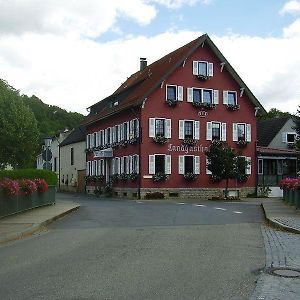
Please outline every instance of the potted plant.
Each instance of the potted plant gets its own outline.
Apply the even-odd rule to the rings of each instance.
[[[235,111],[240,109],[240,105],[238,104],[228,104],[227,107],[227,109],[231,111]]]
[[[247,146],[248,142],[243,139],[241,139],[237,141],[237,146],[242,149],[243,148],[245,148]]]
[[[177,100],[175,99],[167,99],[166,102],[168,105],[169,106],[176,106],[177,102]]]
[[[119,175],[119,179],[123,181],[126,181],[128,178],[129,177],[128,174],[124,173],[123,173]]]
[[[130,139],[129,142],[130,144],[134,144],[138,143],[138,138],[136,137],[134,137]]]
[[[129,175],[129,179],[135,181],[133,180],[137,180],[138,176],[139,175],[135,172],[134,172],[130,174]]]
[[[160,144],[165,144],[168,140],[167,138],[161,135],[155,135],[157,136],[153,137],[153,141]]]
[[[194,181],[197,177],[194,173],[190,172],[186,173],[183,175],[183,176],[185,180],[190,181]]]
[[[162,172],[159,172],[153,175],[153,181],[156,182],[163,181],[167,179],[168,178],[168,174],[167,176],[166,174]]]
[[[199,80],[204,81],[205,81],[209,79],[209,76],[200,74],[198,74],[197,77]]]

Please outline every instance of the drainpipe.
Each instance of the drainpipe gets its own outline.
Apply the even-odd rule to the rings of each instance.
[[[131,110],[135,116],[139,121],[139,142],[138,146],[139,164],[139,168],[138,185],[138,199],[141,199],[141,151],[142,133],[141,119],[140,117],[132,107]]]

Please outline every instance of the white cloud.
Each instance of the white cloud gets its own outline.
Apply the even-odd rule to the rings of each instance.
[[[300,37],[300,19],[296,19],[292,24],[287,27],[286,26],[283,30],[284,37],[289,38]]]
[[[183,6],[183,5],[187,5],[191,6],[196,4],[199,0],[147,0],[150,2],[157,3],[166,6],[166,7],[174,9],[175,8],[179,8]],[[205,0],[202,2],[206,2],[211,0]]]
[[[300,1],[296,0],[294,0],[286,2],[280,12],[282,14],[296,14],[300,13]]]

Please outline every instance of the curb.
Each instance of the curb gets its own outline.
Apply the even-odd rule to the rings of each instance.
[[[42,230],[43,229],[48,225],[58,219],[80,208],[80,204],[75,206],[65,211],[46,220],[41,223],[38,223],[34,224],[30,227],[20,232],[10,234],[3,238],[0,238],[0,245],[4,243],[10,242],[16,240],[18,240],[31,235],[38,231]]]
[[[261,202],[261,207],[262,207],[265,219],[267,222],[267,223],[276,228],[279,229],[289,232],[297,234],[300,234],[300,230],[296,229],[297,228],[290,227],[279,222],[271,218],[268,218],[263,204]]]

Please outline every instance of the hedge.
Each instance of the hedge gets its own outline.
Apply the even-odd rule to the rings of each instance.
[[[24,179],[22,178],[31,179],[40,178],[45,180],[48,184],[49,185],[56,185],[57,183],[57,176],[55,172],[47,170],[35,169],[17,169],[13,170],[0,170],[0,180],[5,178],[16,179]]]

